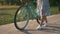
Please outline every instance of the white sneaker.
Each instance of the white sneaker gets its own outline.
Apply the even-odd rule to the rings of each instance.
[[[44,25],[45,27],[48,26],[48,23],[44,23],[43,27]]]
[[[41,30],[42,30],[42,26],[38,25],[36,29]]]

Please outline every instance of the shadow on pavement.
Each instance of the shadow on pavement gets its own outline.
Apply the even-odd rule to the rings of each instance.
[[[49,26],[47,27],[42,29],[42,32],[46,32],[55,33],[60,33],[60,27],[56,26]],[[36,31],[40,31],[36,29],[26,29],[21,31],[27,34],[32,34],[28,31],[33,31],[31,32]]]
[[[58,26],[47,26],[50,28],[44,28],[42,31],[54,33],[60,33],[60,27]]]
[[[33,31],[31,32],[35,31],[39,31],[40,30],[32,29],[27,29],[23,30],[20,30],[23,32],[27,34],[32,34],[28,31]]]

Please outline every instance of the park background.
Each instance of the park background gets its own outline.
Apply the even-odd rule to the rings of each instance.
[[[9,23],[13,23],[14,19],[13,21],[15,13],[17,9],[17,7],[18,9],[20,5],[21,6],[23,4],[25,3],[23,3],[19,0],[0,0],[0,25],[9,24]],[[60,4],[60,0],[49,0],[50,4],[51,15],[58,14],[60,14],[60,10],[59,12],[60,8],[59,10]],[[36,3],[33,4],[36,5]],[[30,0],[32,1],[34,0]]]

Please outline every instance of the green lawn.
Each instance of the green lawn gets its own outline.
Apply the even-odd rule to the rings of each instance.
[[[11,23],[13,22],[13,18],[16,11],[16,9],[0,9],[0,25],[4,24]]]
[[[13,23],[14,15],[17,9],[15,8],[16,9],[10,8],[12,9],[0,9],[0,25],[11,23]],[[51,14],[59,14],[60,12],[59,12],[57,7],[51,7]]]
[[[58,11],[58,7],[51,7],[50,10],[52,15],[55,14],[60,14],[60,11]]]

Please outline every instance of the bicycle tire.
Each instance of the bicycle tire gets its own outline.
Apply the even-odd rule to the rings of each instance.
[[[29,22],[29,14],[28,13],[25,15],[25,13],[23,13],[25,15],[24,17],[26,17],[27,20],[26,21],[23,27],[20,28],[20,26],[18,26],[18,24],[17,24],[17,15],[19,13],[19,10],[21,13],[22,11],[20,11],[20,10],[24,10],[24,7],[26,9],[26,7],[25,6],[20,7],[17,10],[14,17],[14,24],[15,26],[18,30],[24,30],[28,23]],[[21,20],[24,21],[24,20]],[[25,11],[24,12],[25,12]],[[20,14],[21,15],[21,14]],[[21,17],[21,16],[20,16]],[[27,16],[27,17],[26,16]],[[23,19],[24,19],[24,18]]]

